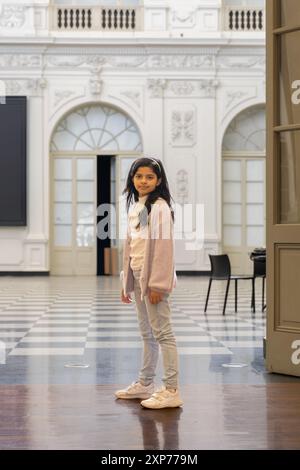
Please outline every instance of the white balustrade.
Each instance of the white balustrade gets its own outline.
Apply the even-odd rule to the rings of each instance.
[[[67,32],[74,31],[101,31],[105,32],[118,31],[129,32],[141,30],[141,8],[137,7],[115,7],[87,6],[52,6],[52,30]]]
[[[223,24],[223,28],[225,31],[240,32],[263,32],[265,29],[265,10],[261,8],[241,7],[240,8],[235,6],[232,7],[228,6],[224,9]]]

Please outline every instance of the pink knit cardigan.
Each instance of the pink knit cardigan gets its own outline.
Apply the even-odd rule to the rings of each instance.
[[[174,228],[170,208],[164,199],[160,198],[153,204],[151,209],[148,226],[143,265],[140,278],[141,294],[141,298],[147,295],[150,289],[162,293],[170,293],[176,285],[176,274],[174,264]],[[120,275],[122,280],[123,285],[124,295],[130,294],[134,289],[134,279],[132,270],[130,266],[130,244],[131,240],[129,228],[127,229],[127,237],[124,243],[123,254],[123,270]]]

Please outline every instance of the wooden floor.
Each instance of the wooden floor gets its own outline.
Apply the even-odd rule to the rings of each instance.
[[[281,383],[260,385],[223,385],[219,384],[182,386],[182,395],[185,403],[182,409],[156,410],[144,410],[137,401],[114,400],[113,392],[118,386],[104,385],[0,385],[0,449],[120,449],[124,450],[151,449],[299,449],[300,437],[300,384]]]

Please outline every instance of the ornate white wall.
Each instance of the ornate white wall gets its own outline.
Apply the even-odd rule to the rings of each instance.
[[[196,251],[185,251],[182,242],[177,242],[177,270],[209,270],[207,252],[218,252],[221,245],[221,166],[222,140],[228,124],[242,109],[265,101],[265,45],[263,33],[229,33],[221,30],[221,1],[215,0],[178,2],[145,1],[144,31],[132,33],[102,33],[57,33],[48,29],[49,9],[47,0],[5,2],[0,0],[0,77],[8,95],[28,95],[28,226],[24,228],[0,228],[0,271],[47,271],[49,267],[49,144],[53,130],[61,118],[76,106],[92,103],[101,103],[118,107],[132,118],[141,132],[145,153],[156,155],[164,161],[174,199],[181,202],[205,203],[205,233],[204,248]]]

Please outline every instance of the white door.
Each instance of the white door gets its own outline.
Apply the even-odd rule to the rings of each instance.
[[[51,219],[51,274],[58,275],[96,275],[96,173],[96,156],[54,156],[52,160]]]
[[[252,273],[253,269],[252,261],[250,261],[249,255],[254,248],[265,246],[265,158],[245,157],[240,158],[236,157],[223,157],[223,253],[227,253],[230,257],[233,273],[245,274]]]
[[[140,156],[120,155],[116,160],[117,163],[116,168],[116,175],[117,185],[116,189],[118,196],[118,200],[116,204],[116,210],[117,218],[118,222],[116,231],[118,243],[119,251],[119,266],[122,266],[123,246],[123,241],[126,236],[127,228],[127,218],[126,199],[126,195],[121,196],[125,187],[129,171],[132,164],[137,158],[140,158]]]
[[[78,108],[73,109],[58,122],[53,132],[50,148],[52,155],[51,235],[51,257],[50,268],[52,274],[70,275],[75,274],[97,274],[96,225],[96,177],[97,173],[96,160],[96,155],[108,155],[115,156],[121,153],[122,157],[112,159],[111,201],[119,207],[116,201],[120,194],[119,190],[127,175],[127,167],[135,158],[139,157],[142,151],[142,141],[140,132],[135,123],[127,114],[116,108],[97,103],[84,105]],[[112,230],[119,232],[119,220],[114,218]],[[111,244],[112,249],[119,246],[117,232]],[[124,158],[124,163],[117,162],[119,158]],[[125,216],[123,208],[120,215]]]

